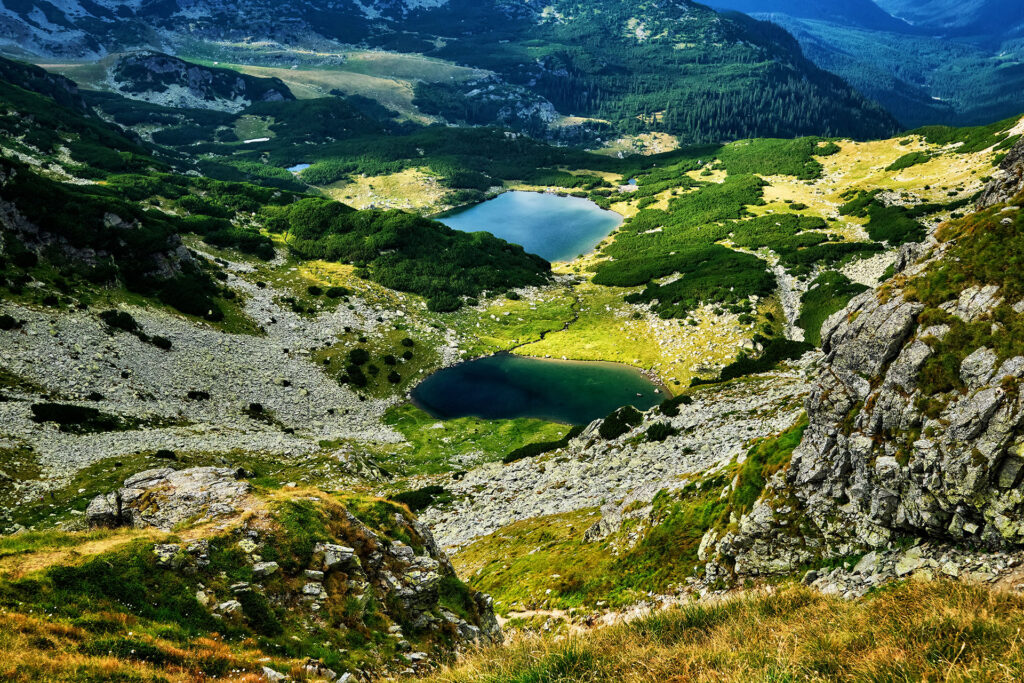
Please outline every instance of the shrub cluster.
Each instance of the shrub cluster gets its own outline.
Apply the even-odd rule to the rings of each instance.
[[[487,233],[466,233],[453,230],[435,221],[400,211],[357,211],[339,203],[309,197],[273,213],[278,227],[289,235],[292,252],[303,258],[331,260],[354,264],[370,278],[388,288],[419,294],[426,298],[430,309],[436,311],[452,311],[462,306],[464,297],[475,297],[485,291],[502,291],[516,287],[544,284],[551,269],[546,261]]]
[[[640,424],[642,420],[642,414],[635,408],[631,406],[624,406],[614,411],[603,420],[599,428],[599,434],[603,439],[610,440],[614,439],[630,431],[630,429]]]
[[[518,448],[510,452],[503,457],[502,462],[508,464],[526,458],[535,457],[544,453],[567,447],[570,441],[584,432],[585,426],[581,425],[577,425],[572,427],[566,435],[559,440],[531,443]]]

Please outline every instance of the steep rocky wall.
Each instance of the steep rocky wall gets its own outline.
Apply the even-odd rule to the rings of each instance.
[[[1024,464],[1024,406],[1017,386],[1024,375],[1024,358],[1006,337],[1024,310],[1009,269],[962,265],[959,249],[965,239],[982,239],[986,224],[1012,233],[1018,227],[1020,178],[1024,177],[1024,145],[1017,145],[978,206],[989,211],[972,219],[971,231],[903,248],[897,263],[898,275],[887,286],[860,295],[822,326],[824,361],[805,404],[810,423],[788,467],[774,478],[756,507],[717,542],[718,559],[708,571],[713,576],[730,569],[741,575],[780,573],[826,558],[853,554],[909,538],[928,538],[986,548],[1024,545],[1024,492],[1020,478]],[[920,281],[941,270],[955,273],[964,283],[939,304],[919,295]],[[938,387],[927,378],[941,362],[955,377],[954,387]],[[1003,282],[992,282],[992,272],[1007,274]],[[1014,232],[1005,243],[1008,254],[1017,236]],[[977,343],[979,329],[986,341]],[[1017,195],[1007,206],[998,205]]]

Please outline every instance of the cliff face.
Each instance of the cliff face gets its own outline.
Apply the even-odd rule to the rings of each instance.
[[[987,189],[975,215],[945,224],[929,242],[904,248],[897,263],[898,274],[881,289],[863,293],[825,323],[822,332],[825,361],[805,403],[810,424],[787,469],[777,474],[756,507],[717,543],[722,562],[740,574],[765,574],[786,571],[824,558],[849,555],[911,537],[941,540],[991,548],[1020,546],[1024,541],[1024,492],[1020,483],[1024,462],[1024,407],[1018,387],[1024,372],[1024,344],[1015,341],[1024,309],[1015,264],[1024,224],[1020,215],[1024,146],[1019,144],[1005,160],[1000,174]]]

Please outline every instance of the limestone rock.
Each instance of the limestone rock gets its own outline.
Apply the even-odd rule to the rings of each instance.
[[[702,541],[701,554],[716,558],[708,574],[718,576],[726,566],[741,575],[784,573],[819,559],[885,549],[896,537],[974,541],[992,549],[1024,545],[1024,494],[1020,491],[1024,459],[1024,401],[1013,387],[1024,378],[1024,357],[1001,361],[990,347],[973,348],[958,368],[965,390],[924,396],[919,372],[932,353],[932,345],[950,329],[947,325],[918,329],[917,316],[924,305],[906,298],[898,287],[883,292],[867,291],[851,300],[847,308],[829,318],[821,329],[825,356],[805,403],[809,423],[788,467],[770,481],[766,494],[739,522],[737,531]],[[965,321],[982,320],[1004,301],[997,286],[970,286],[942,308]],[[943,257],[941,246],[928,250],[908,250],[904,269],[922,269],[910,257],[914,254],[932,264]],[[908,576],[923,568],[910,551],[891,572]],[[876,574],[875,555],[869,552],[854,571],[859,574]]]
[[[123,487],[114,493],[97,496],[86,509],[86,520],[92,526],[133,526],[139,528],[151,526],[167,530],[186,520],[209,519],[238,512],[242,502],[250,490],[249,483],[235,479],[236,470],[228,468],[202,467],[182,470],[164,468],[142,471],[126,480]]]
[[[318,543],[314,548],[314,553],[323,553],[323,566],[325,570],[329,570],[339,565],[349,562],[353,560],[355,551],[350,547],[327,543]]]
[[[1009,152],[1000,164],[999,168],[994,175],[993,181],[985,188],[978,202],[978,207],[983,209],[994,205],[1008,201],[1024,190],[1024,145],[1017,143]]]
[[[279,570],[278,562],[270,561],[268,562],[260,562],[253,565],[253,575],[258,578],[263,578],[271,575],[275,573]]]

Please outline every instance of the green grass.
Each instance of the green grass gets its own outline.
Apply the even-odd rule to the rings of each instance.
[[[409,388],[440,366],[440,356],[432,340],[425,340],[421,335],[401,329],[383,329],[379,327],[372,333],[365,334],[354,330],[340,334],[338,343],[328,347],[315,350],[311,355],[313,362],[321,365],[327,373],[341,381],[349,377],[349,387],[358,393],[376,397],[403,396]],[[365,350],[367,361],[357,364],[359,372],[354,374],[350,358],[352,353],[359,354]],[[404,346],[401,341],[412,338],[410,333],[419,339],[413,346]],[[360,384],[360,377],[366,380],[366,384]],[[396,374],[399,381],[393,381]]]
[[[575,315],[576,297],[570,288],[557,287],[540,289],[535,295],[515,300],[500,296],[490,300],[481,308],[466,308],[443,317],[438,321],[457,331],[462,341],[460,346],[468,356],[478,356],[505,350],[539,341],[544,336],[562,329]]]
[[[47,550],[61,550],[71,548],[83,543],[109,538],[117,532],[110,530],[97,530],[84,533],[76,533],[53,529],[42,531],[34,531],[0,537],[0,560],[9,557],[34,553]]]
[[[733,519],[749,511],[773,474],[786,466],[808,423],[804,416],[795,425],[779,434],[761,440],[751,447],[744,462],[710,476],[698,477],[676,490],[659,492],[650,504],[651,510],[637,519],[625,519],[620,530],[600,542],[585,542],[584,532],[601,517],[598,511],[590,509],[524,520],[495,531],[460,550],[452,560],[473,587],[494,596],[499,611],[505,614],[522,610],[592,608],[601,600],[614,607],[632,604],[650,592],[671,592],[704,565],[696,556],[702,536],[710,529],[726,530]],[[643,503],[630,507],[643,508]]]
[[[695,482],[676,492],[657,494],[648,521],[626,520],[621,531],[601,542],[588,542],[583,539],[587,528],[600,518],[600,513],[590,509],[520,521],[479,539],[456,554],[452,561],[472,586],[495,597],[497,609],[504,614],[520,610],[592,608],[601,600],[614,607],[632,604],[649,592],[665,592],[682,583],[698,567],[697,548],[705,531],[715,525],[727,507],[727,501],[721,498],[721,491],[729,482],[728,474],[718,476]],[[640,540],[626,542],[632,536]]]
[[[867,289],[864,285],[852,282],[842,274],[834,271],[828,271],[817,277],[801,300],[801,312],[797,322],[805,332],[805,340],[817,347],[821,347],[821,327],[827,318],[838,311],[842,310],[853,297]]]
[[[804,414],[793,426],[776,436],[763,440],[748,452],[745,460],[739,467],[735,484],[729,498],[730,511],[738,517],[750,511],[756,501],[761,495],[767,483],[774,474],[788,465],[794,449],[798,446],[808,425],[808,418]]]
[[[498,461],[506,454],[529,443],[558,440],[570,430],[569,426],[528,418],[489,421],[473,418],[460,418],[441,421],[410,404],[404,404],[388,409],[383,422],[401,432],[408,442],[407,446],[381,454],[382,464],[390,470],[404,475],[431,474],[466,468],[470,464]]]

